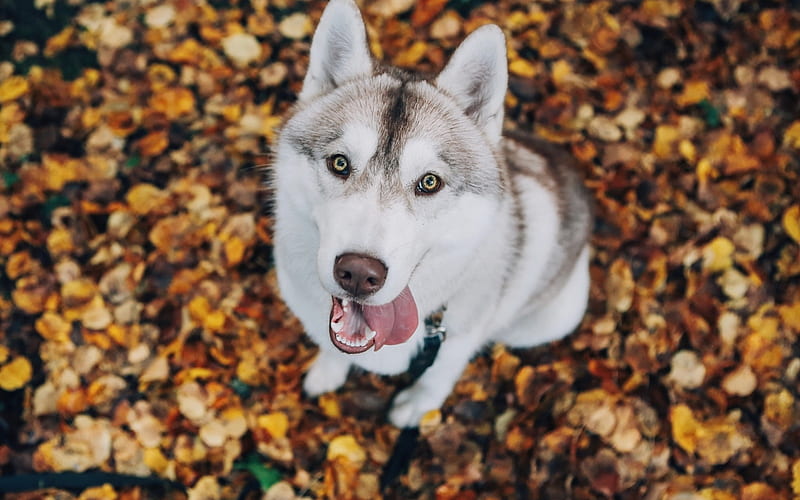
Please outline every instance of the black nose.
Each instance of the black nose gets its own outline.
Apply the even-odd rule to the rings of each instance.
[[[387,268],[381,261],[367,255],[351,253],[346,253],[337,257],[334,266],[334,278],[343,289],[355,297],[364,297],[380,290],[386,280]]]

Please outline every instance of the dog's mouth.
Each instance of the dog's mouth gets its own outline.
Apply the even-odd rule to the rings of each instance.
[[[419,322],[417,307],[410,290],[407,286],[394,300],[384,305],[372,306],[355,302],[351,300],[332,297],[329,330],[332,343],[341,351],[350,354],[362,353],[373,347],[377,351],[385,345],[396,345],[407,341],[415,331]]]

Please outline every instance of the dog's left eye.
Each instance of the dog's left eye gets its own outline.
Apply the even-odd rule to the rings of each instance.
[[[440,177],[432,173],[426,173],[420,178],[416,187],[416,193],[426,195],[436,193],[443,187],[443,182]]]
[[[350,172],[350,163],[347,157],[341,154],[335,154],[330,156],[326,160],[327,168],[333,173],[338,176],[343,177],[349,176]]]

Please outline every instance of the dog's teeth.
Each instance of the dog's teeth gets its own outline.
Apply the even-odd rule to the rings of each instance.
[[[364,344],[369,341],[373,339],[376,335],[376,331],[373,330],[367,326],[365,328],[365,340]]]
[[[337,322],[331,321],[330,326],[330,327],[334,333],[338,333],[337,334],[341,332],[343,328],[343,322],[341,321]]]

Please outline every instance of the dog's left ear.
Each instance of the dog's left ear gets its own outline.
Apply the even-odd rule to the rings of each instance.
[[[449,62],[436,80],[437,86],[454,98],[465,114],[475,121],[493,143],[499,141],[502,132],[504,112],[504,102],[508,81],[506,45],[505,37],[501,29],[495,25],[487,25],[479,28],[467,37],[456,50]]]
[[[353,0],[331,0],[323,12],[319,24],[313,37],[309,58],[309,65],[299,100],[304,101],[316,96],[329,92],[349,80],[372,73],[372,60],[369,50],[364,22],[359,10]]]

